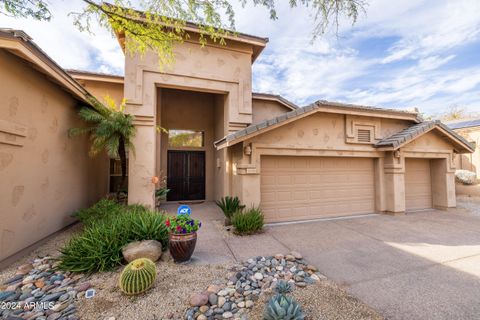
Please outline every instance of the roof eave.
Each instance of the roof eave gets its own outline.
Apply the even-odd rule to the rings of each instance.
[[[254,92],[252,92],[252,99],[262,100],[271,101],[275,101],[286,107],[291,110],[294,110],[299,108],[300,107],[286,99],[280,95],[262,93]]]
[[[464,142],[460,139],[444,128],[443,128],[441,124],[437,124],[421,133],[416,135],[410,139],[398,144],[394,145],[393,144],[387,145],[383,145],[376,148],[379,151],[395,151],[407,145],[418,138],[422,136],[435,129],[441,131],[444,135],[448,136],[451,141],[455,144],[461,148],[454,148],[455,152],[460,153],[471,153],[475,151],[470,144]]]
[[[89,100],[92,96],[85,88],[74,79],[31,40],[31,38],[20,37],[15,34],[10,32],[0,31],[0,39],[5,40],[1,47],[24,60],[36,66],[54,82],[59,84],[76,98],[86,103],[90,104]]]
[[[253,49],[252,52],[252,59],[251,63],[253,64],[261,53],[262,53],[266,46],[269,41],[269,38],[265,38],[248,35],[240,33],[224,36],[224,39],[244,43],[251,45]],[[114,32],[118,42],[125,55],[125,35],[123,31],[115,31]],[[195,25],[189,22],[184,28],[185,31],[199,34],[199,28],[190,26],[189,24]]]

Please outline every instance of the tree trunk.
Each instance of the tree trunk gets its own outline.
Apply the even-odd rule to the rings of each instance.
[[[127,172],[126,174],[127,166],[127,162],[125,144],[123,137],[121,137],[120,140],[119,145],[119,149],[118,151],[121,163],[121,170],[122,176],[120,190],[122,191],[126,189],[126,178]]]

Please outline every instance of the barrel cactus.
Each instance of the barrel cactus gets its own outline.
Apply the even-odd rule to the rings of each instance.
[[[300,307],[296,301],[291,297],[286,296],[281,294],[277,294],[271,298],[267,304],[263,320],[303,320],[305,317]]]
[[[129,263],[122,272],[120,276],[119,283],[120,288],[125,294],[129,295],[133,295],[142,293],[149,289],[153,284],[156,278],[156,267],[153,261],[149,259],[145,258],[139,258]]]

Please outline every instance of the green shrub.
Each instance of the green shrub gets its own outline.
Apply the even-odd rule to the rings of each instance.
[[[222,211],[227,219],[231,219],[234,213],[238,211],[241,211],[245,206],[241,204],[241,203],[238,197],[233,197],[227,196],[225,197],[220,198],[222,199],[216,201],[217,206],[220,207]]]
[[[256,207],[248,209],[247,211],[238,211],[232,215],[232,223],[234,227],[236,232],[240,234],[250,234],[258,232],[262,230],[264,222],[264,217],[262,212],[260,208],[254,208]]]
[[[82,209],[74,213],[73,216],[77,218],[85,225],[89,225],[94,222],[99,221],[97,220],[108,218],[112,216],[117,215],[124,210],[124,206],[118,203],[113,200],[106,199],[102,199],[91,207],[84,209]]]
[[[156,240],[162,243],[162,248],[167,248],[168,242],[168,231],[165,225],[166,218],[164,214],[151,210],[139,205],[132,205],[130,206],[120,206],[120,209],[113,214],[98,215],[98,213],[91,213],[89,217],[100,216],[101,218],[97,219],[89,218],[84,230],[81,234],[73,237],[60,251],[61,252],[59,268],[66,271],[80,272],[110,271],[122,263],[122,255],[121,251],[122,247],[131,242],[145,240]]]

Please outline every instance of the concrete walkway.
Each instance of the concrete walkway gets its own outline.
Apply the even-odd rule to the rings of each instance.
[[[322,273],[377,310],[388,319],[480,319],[480,217],[472,215],[466,210],[457,209],[446,212],[433,210],[398,216],[375,215],[367,217],[272,226],[267,227],[264,234],[245,237],[231,237],[223,235],[213,221],[222,219],[222,215],[213,203],[192,206],[193,216],[202,219],[204,225],[200,233],[195,255],[199,262],[218,263],[239,260],[258,255],[265,255],[296,250],[302,253],[307,261],[317,266]],[[165,208],[172,213],[174,207],[168,204]]]

